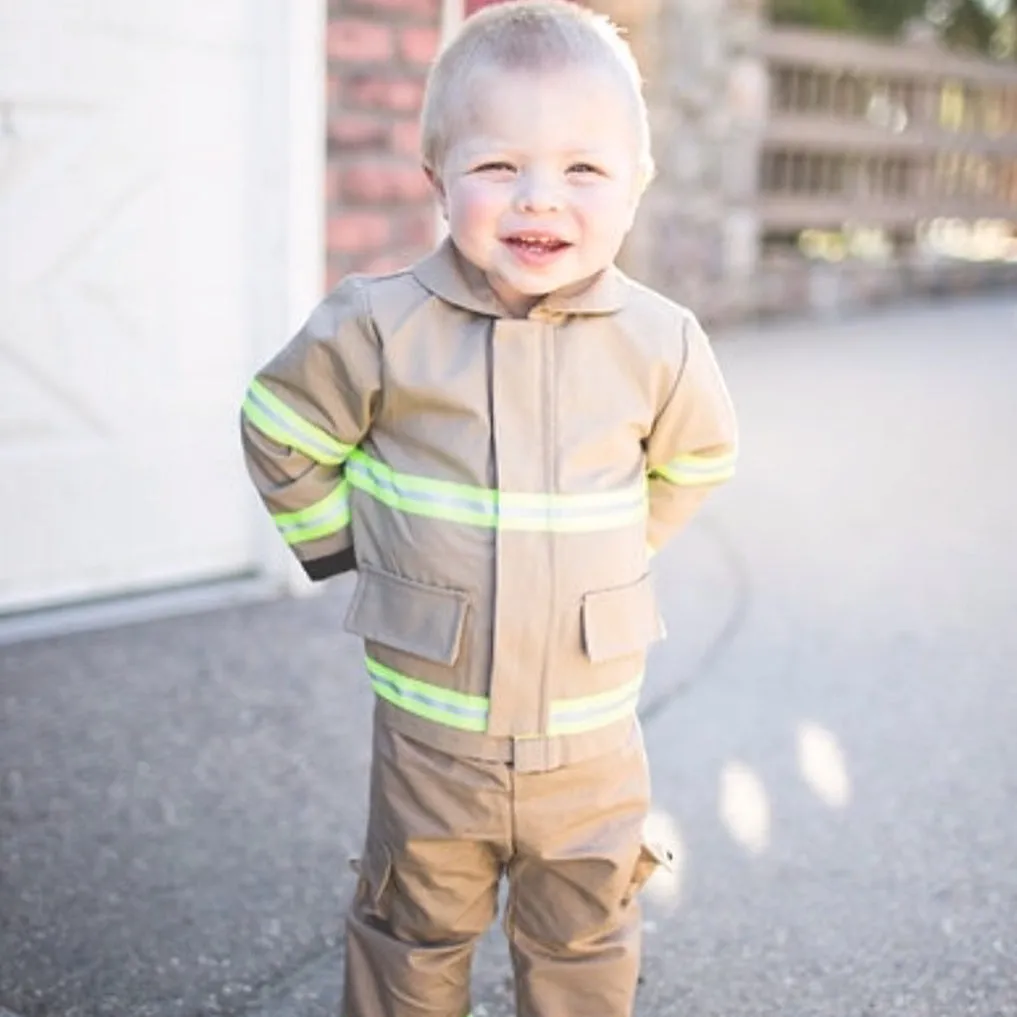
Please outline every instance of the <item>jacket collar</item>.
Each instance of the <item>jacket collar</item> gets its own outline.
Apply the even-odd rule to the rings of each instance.
[[[450,238],[446,237],[432,253],[414,265],[411,270],[416,279],[429,291],[446,302],[481,315],[500,318],[511,316],[491,288],[483,272],[460,255]],[[624,275],[613,264],[589,282],[574,290],[565,290],[548,295],[530,310],[528,318],[538,320],[571,314],[600,315],[615,313],[625,305]]]

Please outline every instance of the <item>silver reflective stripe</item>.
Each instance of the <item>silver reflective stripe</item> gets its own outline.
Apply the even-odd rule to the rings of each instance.
[[[358,449],[353,453],[346,466],[350,482],[361,491],[396,510],[475,526],[531,532],[592,532],[629,525],[646,517],[647,503],[645,480],[620,490],[581,494],[541,494],[500,491],[434,480],[416,475],[399,473]]]
[[[484,697],[454,692],[404,675],[368,656],[365,664],[372,677],[372,686],[378,695],[406,711],[444,725],[462,730],[481,732],[486,731],[489,712],[488,700]]]
[[[353,446],[342,443],[302,417],[261,383],[256,380],[251,383],[243,407],[243,412],[253,425],[270,438],[300,451],[313,460],[324,465],[339,465],[344,462],[353,450]]]
[[[549,721],[549,734],[579,733],[605,726],[634,712],[638,702],[643,680],[641,674],[637,679],[610,691],[587,697],[552,702]]]
[[[293,545],[319,539],[338,532],[350,523],[349,483],[343,479],[328,496],[304,509],[295,512],[274,514],[272,518],[287,544]]]
[[[486,732],[489,714],[489,701],[487,697],[457,692],[405,675],[367,655],[366,665],[372,679],[372,687],[379,696],[405,711],[451,728],[481,733]],[[617,688],[589,696],[552,702],[547,734],[551,736],[580,733],[599,729],[635,713],[643,678],[641,674],[637,679]],[[522,737],[540,737],[539,733]]]
[[[651,472],[651,476],[659,476],[671,483],[680,486],[698,486],[728,480],[734,475],[738,452],[732,451],[724,454],[684,454]]]

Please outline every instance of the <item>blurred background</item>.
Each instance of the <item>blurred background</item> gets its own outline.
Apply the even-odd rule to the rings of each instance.
[[[707,322],[742,422],[740,473],[652,565],[670,638],[651,653],[641,714],[654,767],[654,831],[675,850],[675,867],[646,892],[644,976],[637,1013],[691,1017],[1014,1017],[1017,1013],[1017,625],[1017,490],[1013,443],[1017,430],[1017,4],[1012,0],[679,0],[590,0],[624,26],[645,72],[659,171],[621,258],[627,271],[690,306]],[[250,374],[292,334],[324,292],[349,272],[400,268],[432,247],[440,226],[419,161],[417,120],[428,63],[475,0],[0,0],[0,1017],[326,1016],[339,1012],[342,919],[364,824],[371,696],[357,642],[341,631],[350,577],[309,592],[255,499],[240,460],[237,415]],[[475,1017],[510,1017],[511,987],[503,945],[493,934],[478,959]]]
[[[0,5],[0,389],[0,460],[13,494],[0,502],[0,531],[19,535],[3,543],[0,612],[9,614],[210,580],[290,579],[289,566],[253,504],[236,455],[233,417],[248,376],[293,331],[323,291],[351,271],[384,271],[413,261],[432,246],[439,226],[419,160],[417,121],[425,72],[442,39],[479,0],[302,0],[298,3],[245,0],[142,5],[119,1]],[[770,11],[758,0],[600,0],[598,5],[625,27],[645,72],[660,169],[622,259],[630,273],[689,305],[713,326],[775,315],[826,315],[883,302],[1010,284],[1017,256],[1017,14],[1005,0],[776,0]]]

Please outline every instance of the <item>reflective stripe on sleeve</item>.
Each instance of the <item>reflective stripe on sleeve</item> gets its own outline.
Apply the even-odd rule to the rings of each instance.
[[[349,525],[350,520],[349,483],[345,480],[341,480],[329,495],[317,502],[303,509],[294,512],[273,514],[272,518],[287,544],[294,545],[333,535]]]
[[[279,443],[296,449],[314,461],[324,465],[340,465],[347,459],[354,447],[340,442],[323,430],[300,416],[259,381],[251,382],[243,407],[243,413],[258,430]]]
[[[658,476],[669,482],[678,486],[698,486],[719,483],[733,477],[738,454],[733,451],[725,454],[687,454],[679,456],[667,464],[652,470],[650,476]]]

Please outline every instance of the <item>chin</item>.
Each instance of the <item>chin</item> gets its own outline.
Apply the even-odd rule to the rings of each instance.
[[[523,279],[518,280],[517,290],[530,295],[546,294],[571,285],[583,277],[570,273],[562,273],[550,273],[544,276],[530,275]]]
[[[521,282],[515,288],[522,294],[535,297],[550,293],[558,289],[563,285],[557,281],[552,279],[526,282]]]

